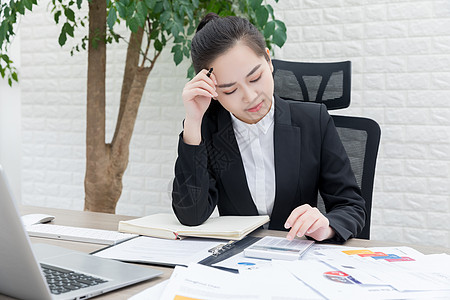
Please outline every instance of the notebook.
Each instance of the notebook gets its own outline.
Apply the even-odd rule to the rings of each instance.
[[[119,222],[119,231],[161,238],[172,239],[176,239],[182,236],[236,240],[240,240],[248,234],[268,222],[270,217],[266,215],[258,216],[223,216],[210,218],[202,224],[197,226],[187,226],[180,224],[175,215],[171,214],[160,213],[127,221],[123,221]]]
[[[133,265],[92,256],[85,253],[75,251],[56,246],[45,244],[31,244],[16,207],[3,170],[0,165],[0,294],[6,295],[21,299],[85,299],[161,275],[160,271],[145,267]],[[62,289],[58,289],[53,285],[51,289],[47,282],[54,282],[65,281],[58,278],[66,278],[71,282]]]

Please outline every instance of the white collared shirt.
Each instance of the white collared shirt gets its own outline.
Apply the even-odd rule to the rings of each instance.
[[[255,124],[249,124],[241,121],[230,113],[234,131],[242,158],[248,186],[254,202],[260,215],[271,215],[275,198],[275,176],[274,153],[274,97],[272,97],[272,104],[270,109],[266,116]]]

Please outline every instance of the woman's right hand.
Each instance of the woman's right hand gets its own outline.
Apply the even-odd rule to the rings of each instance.
[[[217,96],[215,80],[214,74],[211,73],[210,77],[207,76],[208,70],[204,69],[197,74],[193,79],[186,84],[183,90],[182,96],[185,109],[186,113],[186,119],[189,119],[193,121],[201,121],[203,115],[209,106],[212,98]]]
[[[194,78],[185,85],[182,93],[183,103],[185,108],[186,116],[184,124],[184,129],[183,138],[185,143],[198,145],[201,141],[201,124],[203,116],[210,104],[212,98],[218,96],[216,89],[216,80],[214,74],[211,73],[210,77],[207,76],[208,70],[204,69],[197,74]]]

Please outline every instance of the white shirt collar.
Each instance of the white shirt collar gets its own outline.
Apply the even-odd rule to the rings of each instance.
[[[263,133],[266,134],[270,127],[274,121],[274,108],[275,102],[274,104],[275,99],[272,95],[272,100],[271,107],[269,111],[261,120],[254,124],[249,124],[242,121],[237,118],[230,112],[230,113],[232,120],[233,127],[235,132],[242,135],[247,135],[249,131],[250,132],[254,132],[258,130]]]

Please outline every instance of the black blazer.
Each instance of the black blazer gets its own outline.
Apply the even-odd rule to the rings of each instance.
[[[351,168],[349,160],[337,132],[332,119],[323,104],[284,100],[275,95],[274,134],[274,155],[276,184],[275,201],[268,229],[285,230],[284,225],[292,210],[303,204],[317,206],[318,190],[324,200],[327,218],[337,235],[331,240],[340,242],[355,236],[362,230],[365,220],[365,204]],[[257,209],[252,199],[248,186],[242,160],[234,133],[230,114],[217,101],[212,101],[202,120],[202,143],[197,146],[185,144],[181,133],[178,148],[178,156],[175,166],[175,177],[172,196],[172,207],[180,222],[186,225],[199,225],[206,221],[217,205],[220,215],[258,215]]]

